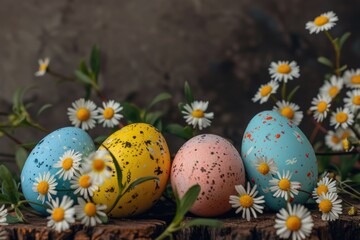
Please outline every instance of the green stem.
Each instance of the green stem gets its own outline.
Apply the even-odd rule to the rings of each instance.
[[[296,189],[300,192],[302,192],[308,194],[311,198],[312,194],[311,193],[301,189]]]
[[[340,57],[341,51],[339,47],[335,42],[334,39],[328,31],[324,31],[325,34],[333,46],[335,53],[335,72],[337,76],[339,76],[341,75],[340,70]]]
[[[278,102],[278,100],[276,96],[272,94],[271,93],[271,97],[274,102],[274,103]]]
[[[359,133],[354,126],[355,125],[349,125],[350,128],[354,133],[358,140],[360,140],[360,134]]]
[[[17,205],[19,206],[26,203],[31,204],[45,208],[46,208],[48,207],[44,204],[42,204],[28,200],[21,200],[23,201],[19,201]]]
[[[177,231],[181,229],[182,228],[178,226],[172,223],[171,223],[161,235],[156,238],[156,240],[162,240],[167,238],[168,236],[171,239],[173,239],[172,233]]]
[[[19,145],[23,145],[23,143],[19,140],[5,131],[6,130],[0,129],[0,133],[1,132],[7,137],[14,142]],[[23,147],[28,151],[32,150],[26,147]]]

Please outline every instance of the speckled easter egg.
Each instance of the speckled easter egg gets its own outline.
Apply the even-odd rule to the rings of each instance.
[[[276,192],[271,192],[269,182],[276,175],[269,170],[277,168],[281,175],[285,172],[289,171],[292,176],[290,180],[300,182],[302,191],[312,192],[317,180],[318,172],[315,153],[311,145],[306,137],[298,127],[291,121],[274,111],[265,111],[258,114],[251,120],[246,129],[243,138],[241,152],[248,178],[252,184],[258,184],[259,195],[264,195],[267,206],[276,211],[286,206],[286,202],[282,197],[276,198],[272,195]],[[300,191],[298,195],[294,195],[294,199],[290,199],[295,203],[304,203],[308,200],[309,195]]]
[[[231,209],[229,202],[229,195],[236,195],[235,185],[244,184],[245,178],[245,173],[242,160],[238,152],[230,142],[220,136],[209,134],[203,134],[195,137],[186,142],[177,153],[173,162],[171,170],[171,182],[173,190],[178,192],[179,196],[182,197],[190,187],[196,184],[200,184],[201,190],[199,196],[190,211],[194,214],[201,216],[207,217],[220,215],[225,213]]]
[[[57,183],[56,190],[66,190],[70,189],[70,180],[65,180],[55,173],[59,172],[59,168],[54,168],[54,164],[59,161],[65,152],[69,150],[73,150],[76,152],[81,153],[84,157],[96,150],[93,142],[90,136],[86,132],[79,128],[71,127],[66,127],[57,130],[49,134],[40,141],[34,148],[29,155],[23,167],[21,174],[21,186],[25,199],[38,203],[42,203],[38,198],[39,194],[32,189],[35,182],[35,178],[39,178],[39,174],[43,175],[44,173],[49,172],[51,176],[54,176]],[[57,194],[53,198],[57,197],[62,198],[62,196],[67,195],[75,200],[76,198],[72,190],[68,191],[57,191]],[[30,204],[35,210],[42,214],[47,214],[45,208],[36,205]],[[49,200],[46,195],[45,201]]]
[[[153,176],[158,178],[158,180],[149,180],[138,185],[126,193],[116,204],[112,210],[110,209],[113,205],[119,193],[119,186],[117,180],[117,174],[113,162],[106,163],[113,171],[113,176],[109,179],[105,180],[105,182],[94,195],[93,200],[97,203],[105,204],[109,207],[105,210],[113,217],[127,217],[136,215],[142,213],[150,208],[160,197],[166,186],[170,173],[170,156],[167,144],[163,136],[157,129],[150,125],[145,123],[138,123],[128,125],[109,136],[98,149],[104,149],[104,145],[112,154],[122,170],[122,183],[127,186],[138,179],[144,177]]]

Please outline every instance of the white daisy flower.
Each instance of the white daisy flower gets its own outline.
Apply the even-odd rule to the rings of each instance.
[[[290,181],[292,176],[292,175],[289,170],[288,172],[287,170],[286,175],[284,171],[282,176],[278,171],[277,173],[278,179],[276,178],[272,178],[269,182],[270,186],[271,184],[270,191],[272,192],[276,192],[272,195],[275,197],[281,197],[286,199],[284,200],[288,200],[290,196],[290,198],[294,198],[294,194],[296,195],[298,194],[298,190],[296,189],[300,189],[301,185],[300,182],[294,182]]]
[[[260,174],[265,175],[269,174],[268,173],[272,174],[276,174],[278,172],[278,168],[273,158],[272,158],[268,160],[267,157],[257,157],[257,159],[254,165]]]
[[[332,115],[330,121],[330,125],[333,126],[334,124],[334,128],[337,129],[339,126],[343,128],[344,129],[348,128],[348,126],[351,126],[354,122],[354,116],[352,112],[347,108],[338,108],[337,107],[336,112],[332,113]]]
[[[47,195],[47,200],[51,200],[52,198],[51,194],[52,195],[56,195],[58,191],[54,190],[58,183],[57,184],[56,180],[53,175],[50,175],[50,172],[45,172],[42,176],[40,172],[38,177],[35,178],[35,182],[32,189],[33,191],[38,193],[39,195],[37,198],[37,200],[41,200],[43,204],[45,201]]]
[[[255,197],[258,193],[258,191],[256,191],[257,185],[254,185],[253,189],[252,190],[249,181],[247,184],[247,190],[241,185],[237,185],[235,186],[236,190],[239,194],[239,196],[237,196],[231,195],[229,198],[229,202],[232,206],[233,208],[237,208],[236,213],[236,214],[242,211],[242,218],[246,217],[247,221],[250,221],[251,217],[251,213],[256,219],[257,217],[256,211],[262,214],[264,206],[259,205],[265,203],[264,196]]]
[[[88,199],[93,196],[93,193],[98,190],[98,186],[93,183],[92,178],[89,173],[84,173],[81,171],[80,173],[76,172],[75,171],[75,175],[70,182],[71,184],[71,189],[75,189],[74,192],[74,194],[79,194],[86,199]]]
[[[322,193],[316,201],[318,204],[319,209],[322,213],[322,220],[328,221],[332,221],[338,219],[340,214],[342,213],[342,206],[341,204],[342,200],[338,197],[337,193],[331,192],[327,192],[329,193]]]
[[[283,116],[294,122],[294,124],[298,125],[301,123],[303,116],[303,112],[301,111],[296,111],[300,109],[300,107],[299,106],[293,103],[288,102],[284,100],[276,102],[276,106],[274,106],[273,111],[277,111],[278,112]]]
[[[285,83],[289,80],[293,80],[295,78],[299,78],[300,74],[299,73],[299,67],[295,61],[291,61],[289,64],[289,61],[278,61],[277,63],[273,62],[270,64],[269,71],[271,78],[279,82],[284,81]]]
[[[291,206],[288,202],[287,206],[287,210],[283,207],[276,215],[275,224],[276,234],[281,238],[286,238],[286,239],[290,238],[293,240],[299,240],[304,239],[310,236],[312,229],[314,225],[313,220],[310,213],[304,206],[297,204]]]
[[[62,199],[61,203],[59,203],[59,198],[56,198],[56,200],[51,199],[51,202],[47,202],[48,206],[49,204],[50,209],[47,209],[47,212],[51,215],[47,217],[48,221],[47,226],[52,228],[56,230],[57,232],[61,232],[66,230],[70,228],[70,224],[75,222],[74,213],[75,215],[75,208],[73,207],[73,203],[74,203],[72,199],[65,195]]]
[[[60,174],[60,177],[64,179],[65,180],[71,179],[76,171],[79,171],[81,159],[82,159],[82,154],[73,150],[68,150],[61,156],[58,162],[57,162],[52,166],[55,168],[60,168],[60,169],[56,174],[56,175]]]
[[[306,25],[306,29],[308,29],[310,33],[310,34],[315,33],[317,34],[322,31],[327,31],[329,30],[336,25],[336,21],[338,21],[338,17],[336,16],[334,12],[330,11],[325,13],[324,13],[317,17],[312,21],[307,22]]]
[[[332,76],[329,81],[325,81],[324,85],[320,88],[320,94],[324,96],[328,96],[332,98],[336,97],[343,87],[343,79],[339,77],[333,76]]]
[[[355,112],[360,109],[360,89],[356,89],[356,90],[349,91],[345,94],[349,97],[344,98],[345,107],[349,108],[352,112]]]
[[[348,87],[353,88],[360,88],[360,69],[352,69],[344,72],[343,76],[344,82]]]
[[[314,97],[311,103],[314,106],[310,107],[311,112],[312,111],[313,111],[314,117],[317,121],[318,122],[322,122],[327,116],[327,112],[328,112],[331,105],[331,97],[330,97],[326,95],[318,95],[315,99]]]
[[[97,224],[98,224],[102,223],[101,219],[98,217],[101,216],[105,217],[106,215],[103,211],[107,208],[106,205],[100,204],[95,204],[91,202],[87,202],[82,199],[83,198],[78,198],[78,201],[79,205],[75,206],[76,218],[82,221],[80,222],[86,226],[90,226],[93,227]]]
[[[37,72],[35,72],[35,76],[44,76],[46,73],[47,72],[50,61],[49,57],[44,59],[39,59],[38,64],[39,62],[39,68]]]
[[[213,112],[209,113],[205,113],[208,107],[208,101],[195,101],[190,104],[192,105],[186,104],[184,107],[184,111],[183,109],[182,114],[184,114],[184,118],[189,125],[193,125],[193,128],[196,128],[197,125],[200,131],[201,130],[211,125],[211,120],[209,120],[214,118],[214,114]]]
[[[86,130],[94,128],[96,123],[95,119],[96,115],[96,106],[94,102],[90,100],[84,101],[86,100],[82,98],[72,103],[72,108],[68,108],[68,115],[71,122],[75,127],[80,127],[84,130]]]
[[[84,171],[88,173],[95,185],[101,186],[104,182],[105,177],[106,178],[110,178],[111,176],[111,171],[112,171],[110,167],[106,165],[108,162],[112,162],[112,160],[107,150],[99,150],[95,152],[94,152],[88,156],[85,160]]]
[[[6,217],[7,217],[8,213],[6,207],[5,209],[5,205],[2,205],[0,209],[0,225],[8,225]]]
[[[107,127],[111,128],[119,124],[119,120],[124,117],[123,116],[123,115],[119,113],[121,112],[123,108],[120,104],[120,103],[113,101],[115,100],[109,100],[111,101],[101,103],[103,104],[103,108],[99,107],[98,110],[99,115],[95,116],[99,123],[103,123],[103,127]]]
[[[324,193],[325,194],[329,192],[335,192],[335,194],[337,190],[336,187],[336,181],[326,176],[327,177],[323,177],[317,184],[317,188],[316,186],[313,192],[313,197],[316,199]]]
[[[277,89],[278,89],[279,85],[276,81],[273,80],[267,83],[268,84],[261,85],[258,91],[252,100],[254,102],[256,102],[260,100],[260,104],[267,102],[271,94],[272,94],[276,93]]]
[[[352,130],[348,128],[348,129],[337,128],[335,132],[333,131],[328,131],[325,137],[325,143],[331,150],[336,151],[341,151],[343,150],[342,141],[350,136],[354,136],[354,134]]]

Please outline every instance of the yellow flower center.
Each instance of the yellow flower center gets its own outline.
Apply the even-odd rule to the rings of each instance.
[[[39,71],[46,71],[48,67],[48,64],[41,64],[39,67]]]
[[[248,208],[252,206],[253,206],[254,201],[252,197],[247,194],[243,195],[239,198],[240,205],[244,208]]]
[[[278,184],[279,188],[284,191],[289,191],[290,189],[291,184],[289,180],[285,178],[284,178],[280,180]]]
[[[105,167],[105,163],[103,159],[95,159],[93,162],[92,167],[93,165],[93,170],[98,171],[96,172],[101,172],[103,171]]]
[[[195,110],[191,113],[194,118],[203,118],[204,116],[204,112],[202,110],[198,109]]]
[[[64,220],[64,217],[65,213],[64,209],[59,207],[60,208],[55,208],[52,213],[52,218],[55,222],[59,222]]]
[[[40,194],[44,195],[48,192],[49,188],[49,185],[47,181],[43,181],[39,182],[37,186],[37,190]]]
[[[330,200],[326,199],[325,199],[321,201],[318,206],[321,212],[326,213],[330,212],[332,208],[332,204]]]
[[[360,96],[354,96],[352,100],[352,103],[355,105],[360,105]]]
[[[343,123],[347,121],[348,117],[348,115],[344,112],[340,112],[336,114],[336,118],[335,116],[337,122],[339,123]]]
[[[80,187],[85,188],[89,188],[91,186],[90,177],[89,175],[84,175],[80,177],[78,181]]]
[[[318,16],[320,17],[316,17],[314,21],[314,24],[318,26],[322,26],[327,23],[329,22],[329,18],[325,16]]]
[[[326,194],[328,191],[328,187],[325,185],[323,184],[317,187],[317,192],[318,196],[321,196],[322,193]]]
[[[291,231],[297,231],[301,228],[302,222],[301,224],[301,219],[299,217],[295,216],[289,216],[287,220],[286,219],[286,224],[287,228]]]
[[[114,114],[114,109],[109,107],[108,107],[104,109],[103,115],[105,119],[109,119],[113,118]]]
[[[71,168],[73,164],[73,159],[71,158],[67,158],[63,160],[62,164],[62,168],[67,171],[70,169],[71,169]]]
[[[270,169],[268,164],[264,162],[265,163],[261,163],[258,167],[258,170],[261,174],[266,175],[270,170]]]
[[[343,139],[342,141],[343,149],[346,151],[350,150],[349,149],[349,143],[348,139]]]
[[[338,94],[339,90],[340,89],[336,86],[332,86],[331,88],[330,86],[329,92],[328,92],[330,97],[334,97]]]
[[[320,101],[317,105],[317,109],[319,113],[322,113],[326,111],[327,107],[327,103],[324,101]]]
[[[348,132],[344,132],[342,135],[342,139],[345,139],[349,137],[350,135],[350,133]]]
[[[282,74],[287,74],[291,72],[291,67],[287,64],[282,64],[278,66],[277,71]]]
[[[262,97],[267,96],[271,93],[272,89],[272,86],[268,85],[267,85],[263,87],[262,87],[260,91],[260,94]]]
[[[87,121],[89,119],[90,115],[90,111],[86,108],[79,108],[77,111],[76,115],[78,119],[78,120],[83,121]]]
[[[281,115],[282,115],[289,119],[293,119],[294,115],[294,110],[293,112],[292,108],[288,107],[285,107],[281,109]]]
[[[351,77],[351,83],[354,84],[360,84],[360,75],[355,75]]]
[[[87,216],[92,217],[94,217],[96,214],[96,205],[93,203],[90,202],[88,203],[84,206],[84,212]]]
[[[337,136],[333,136],[332,139],[331,139],[333,143],[337,144],[341,141],[340,140]]]

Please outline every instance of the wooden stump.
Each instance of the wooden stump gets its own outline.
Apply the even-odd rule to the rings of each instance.
[[[31,224],[12,224],[4,226],[0,226],[0,230],[5,230],[5,239],[74,239],[78,240],[93,239],[154,239],[162,233],[171,220],[172,214],[174,209],[162,207],[157,207],[155,212],[150,212],[135,219],[112,219],[107,225],[100,225],[93,228],[85,228],[81,223],[74,223],[70,229],[62,233],[58,233],[51,229],[46,227],[47,218],[27,214],[26,216]],[[243,239],[247,240],[254,239],[278,239],[274,228],[275,220],[275,213],[267,213],[260,215],[257,219],[253,219],[249,222],[241,218],[241,216],[231,213],[218,219],[224,222],[223,228],[194,227],[182,230],[175,234],[175,239],[181,240],[194,239],[198,240],[207,239]],[[338,221],[328,222],[321,220],[321,214],[314,208],[312,215],[315,224],[311,235],[309,239],[335,239],[349,239],[353,240],[360,239],[360,215],[354,216],[348,216],[347,213],[348,208],[344,208],[344,213]],[[189,221],[194,217],[188,217],[183,221]],[[355,205],[360,208],[360,203]]]

